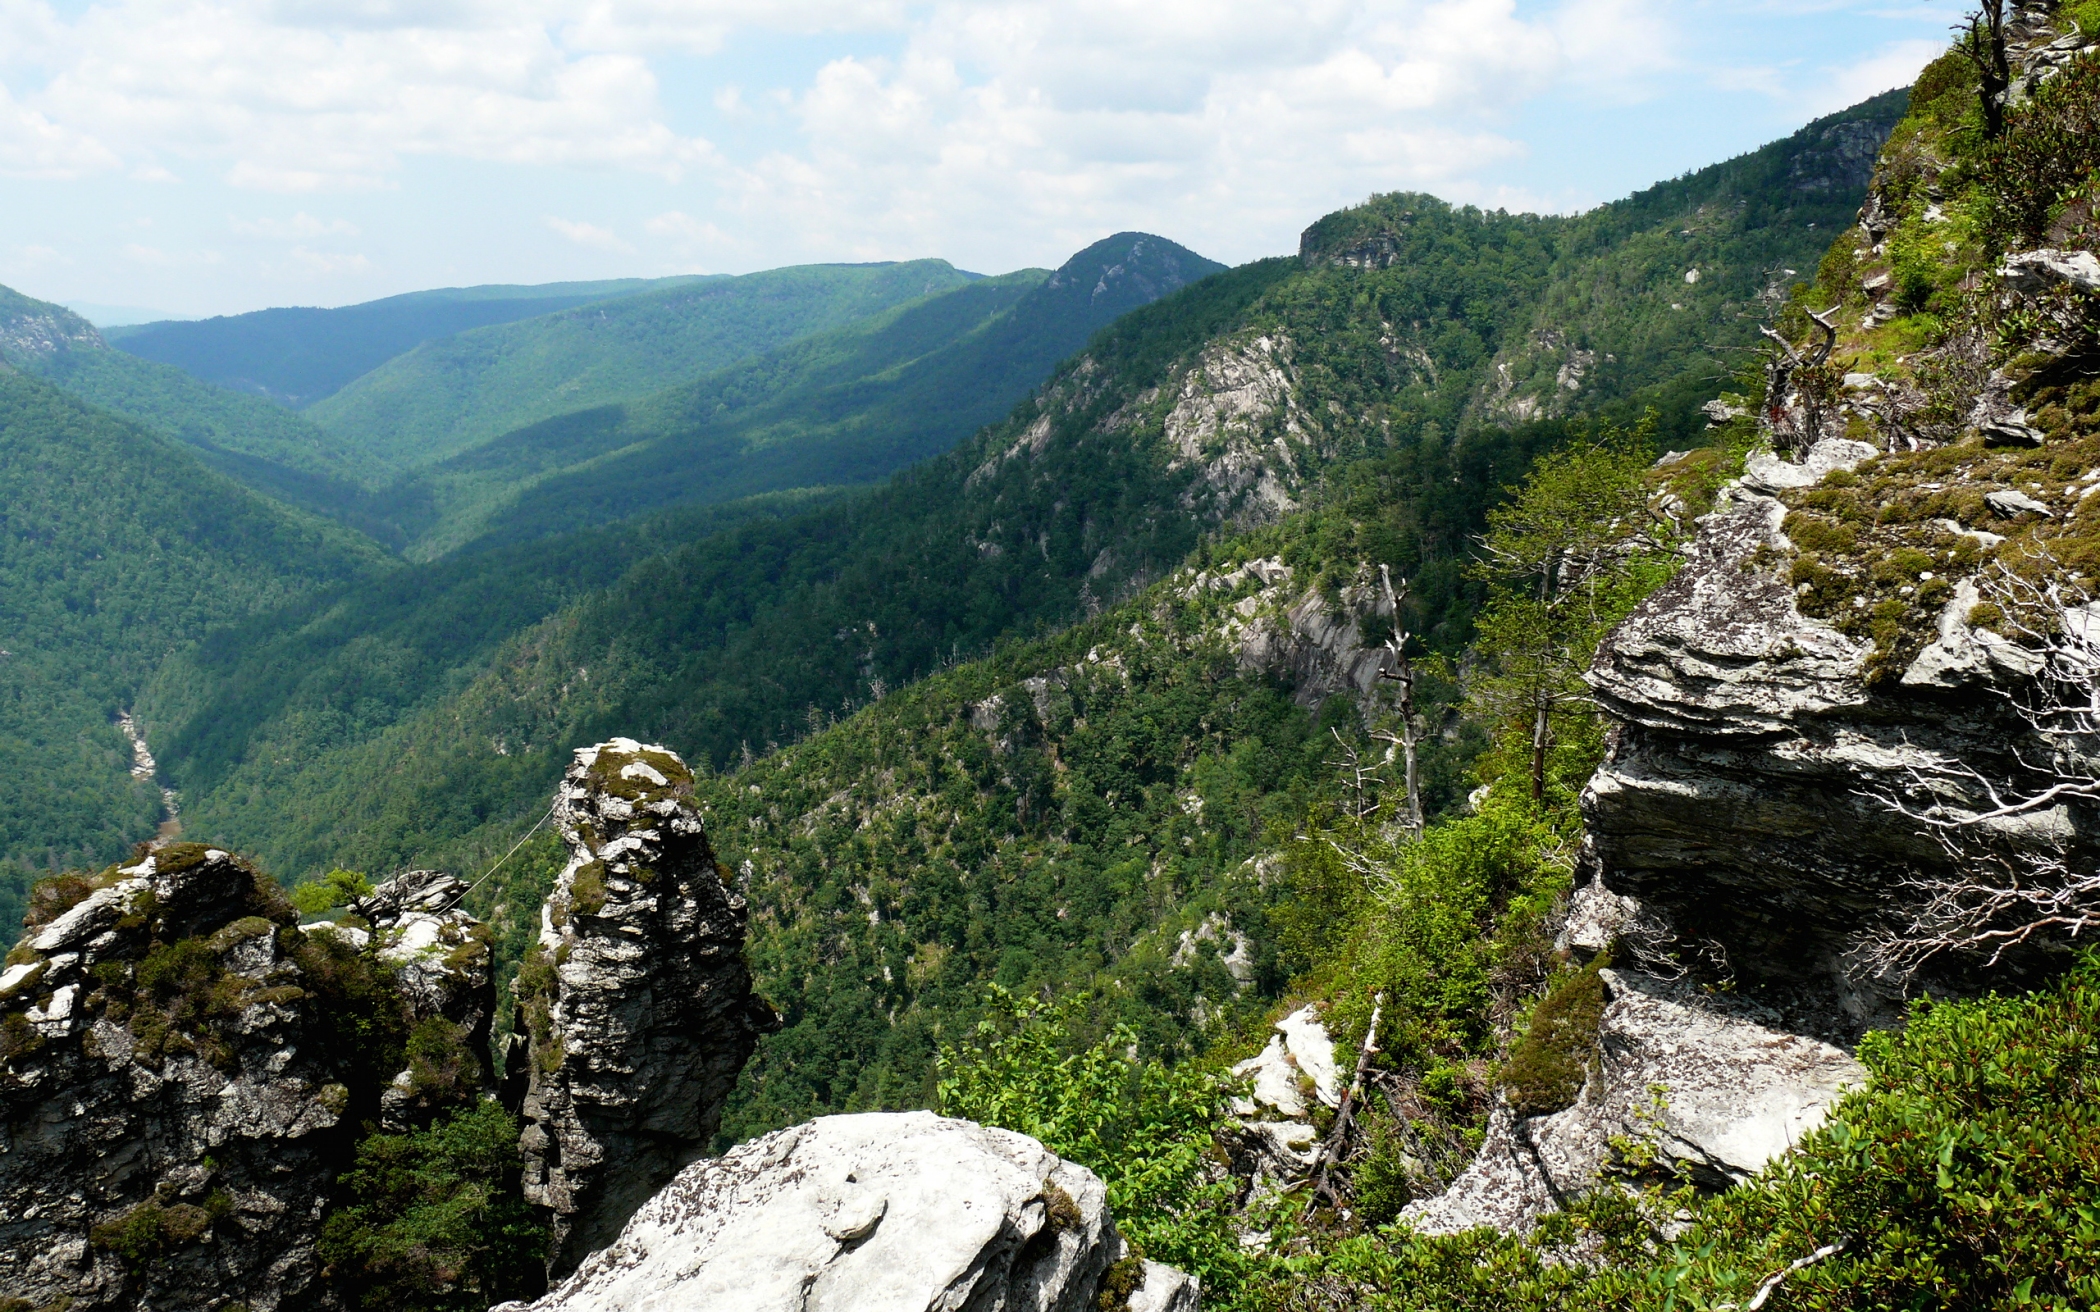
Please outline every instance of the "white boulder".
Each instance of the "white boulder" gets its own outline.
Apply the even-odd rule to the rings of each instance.
[[[1102,1278],[1126,1250],[1107,1210],[1103,1183],[1090,1170],[1063,1160],[1027,1136],[921,1112],[829,1116],[774,1133],[688,1167],[633,1215],[615,1243],[587,1258],[569,1280],[529,1307],[531,1312],[978,1312],[1075,1312],[1096,1307]],[[1195,1312],[1195,1283],[1173,1269],[1146,1262],[1144,1284],[1129,1300],[1133,1312]]]

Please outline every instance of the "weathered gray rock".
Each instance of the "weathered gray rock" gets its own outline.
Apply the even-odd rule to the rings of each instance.
[[[1124,1252],[1098,1177],[1021,1135],[920,1112],[829,1116],[740,1145],[721,1158],[691,1164],[634,1215],[614,1244],[587,1259],[568,1281],[531,1306],[532,1312],[632,1312],[643,1309],[705,1309],[718,1312],[1069,1312],[1095,1308],[1103,1277]],[[1147,1262],[1145,1285],[1128,1303],[1133,1310],[1194,1312],[1194,1283],[1171,1269]]]
[[[397,1131],[426,1120],[438,1110],[494,1088],[489,1045],[495,998],[492,970],[492,930],[457,905],[467,890],[464,882],[443,872],[420,870],[401,874],[354,903],[351,910],[366,921],[377,956],[393,968],[413,1025],[443,1022],[451,1030],[441,1063],[415,1063],[395,1075],[381,1096],[382,1125]]]
[[[1290,1183],[1313,1169],[1320,1150],[1320,1138],[1311,1118],[1316,1104],[1332,1110],[1340,1106],[1342,1088],[1332,1040],[1314,1007],[1307,1005],[1276,1022],[1273,1035],[1262,1052],[1233,1066],[1232,1075],[1246,1083],[1246,1094],[1234,1098],[1230,1106],[1239,1123],[1234,1136],[1236,1165],[1260,1184]]]
[[[1703,522],[1689,563],[1601,644],[1588,679],[1613,727],[1605,760],[1582,797],[1591,850],[1611,891],[1637,897],[1675,923],[1684,938],[1719,943],[1744,986],[1801,987],[1825,1036],[1855,1033],[1882,1004],[1843,990],[1834,973],[1852,937],[1889,906],[1902,878],[1945,868],[1945,853],[1878,797],[1918,797],[1913,770],[1933,774],[1949,759],[2001,774],[2019,769],[2014,753],[2034,746],[2002,697],[1977,695],[1986,684],[2017,676],[2020,659],[2009,644],[1968,627],[1961,593],[1942,616],[1939,638],[1904,677],[1868,686],[1864,670],[1871,647],[1799,612],[1785,572],[1784,506],[1745,485]],[[1934,800],[1978,809],[1957,778],[1941,777]]]
[[[348,1100],[319,1029],[292,910],[272,881],[222,850],[175,844],[99,877],[46,887],[58,897],[13,952],[0,986],[0,1294],[43,1306],[175,1309],[221,1307],[233,1292],[259,1312],[298,1296],[316,1276],[314,1242]]]
[[[753,993],[744,954],[746,907],[717,864],[692,798],[692,774],[674,752],[616,738],[578,751],[554,801],[554,819],[572,854],[543,910],[540,941],[517,977],[520,1011],[529,1035],[530,1083],[522,1104],[525,1197],[552,1212],[549,1278],[565,1277],[589,1253],[612,1242],[637,1208],[707,1148],[725,1101],[759,1034],[778,1021]]]
[[[1596,1064],[1576,1105],[1549,1115],[1519,1118],[1505,1105],[1492,1115],[1485,1145],[1470,1167],[1442,1195],[1408,1205],[1401,1218],[1425,1233],[1452,1233],[1480,1226],[1520,1231],[1617,1170],[1664,1171],[1720,1188],[1747,1179],[1821,1123],[1843,1088],[1864,1083],[1864,1070],[1840,1048],[1780,1029],[1778,1017],[1747,1006],[1728,1010],[1688,989],[1638,973],[1602,971],[1607,993]],[[1613,1140],[1641,1145],[1648,1160],[1626,1161]]]
[[[2085,291],[2100,290],[2100,259],[2090,252],[2039,249],[2010,254],[1998,271],[1999,278],[2009,290],[2029,294],[2038,294],[2059,286],[2067,285]]]

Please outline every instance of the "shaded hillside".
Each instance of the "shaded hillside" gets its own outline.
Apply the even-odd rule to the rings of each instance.
[[[938,259],[896,264],[800,266],[741,276],[691,279],[562,311],[432,338],[310,407],[309,416],[345,441],[402,470],[424,465],[516,428],[569,411],[632,400],[804,336],[883,312],[901,303],[965,285],[972,277]]]
[[[1431,451],[1494,486],[1511,476],[1480,454],[1508,441],[1486,417],[1502,371],[1556,291],[1592,281],[1633,288],[1640,313],[1668,317],[1683,274],[1654,271],[1645,244],[1684,228],[1703,206],[1732,216],[1750,268],[1774,251],[1803,267],[1859,196],[1793,189],[1791,166],[1746,176],[1780,193],[1755,207],[1737,192],[1746,172],[1727,164],[1685,181],[1669,208],[1618,241],[1597,236],[1586,258],[1560,249],[1572,232],[1596,235],[1615,212],[1565,221],[1455,210],[1427,197],[1384,198],[1345,218],[1360,236],[1328,250],[1317,227],[1304,258],[1268,261],[1214,276],[1117,320],[1012,417],[880,489],[812,513],[667,548],[613,586],[510,638],[488,663],[457,668],[393,702],[365,702],[360,741],[316,732],[367,669],[353,640],[295,681],[275,671],[270,643],[207,650],[154,701],[170,742],[169,761],[211,833],[240,834],[285,870],[344,860],[380,868],[496,842],[541,795],[571,743],[616,730],[661,738],[694,759],[728,766],[998,641],[1070,622],[1163,576],[1212,532],[1256,526],[1331,499],[1342,469]],[[1698,303],[1707,334],[1672,376],[1635,338],[1620,373],[1567,391],[1569,407],[1625,405],[1610,379],[1666,376],[1662,439],[1682,444],[1703,426],[1695,407],[1719,389],[1726,350],[1755,336],[1748,275]],[[1396,528],[1373,555],[1433,594],[1458,595],[1466,529]],[[1815,157],[1836,116],[1781,144],[1779,159]],[[1468,611],[1445,610],[1438,645],[1463,641]],[[1344,258],[1365,239],[1377,242],[1377,261]],[[1405,504],[1422,489],[1401,485],[1387,494]]]
[[[423,291],[340,308],[283,307],[200,320],[167,322],[126,329],[113,337],[120,349],[136,356],[180,368],[199,379],[296,407],[312,404],[387,360],[426,341],[476,327],[532,317],[574,305],[635,292],[651,285],[649,280],[623,280],[519,286],[496,285]]]
[[[491,543],[518,541],[681,503],[722,501],[784,488],[869,483],[952,444],[1005,414],[1061,360],[1114,318],[1221,266],[1156,237],[1125,233],[1084,250],[1053,274],[1033,270],[977,281],[867,321],[798,342],[631,405],[598,407],[554,418],[466,452],[395,490],[403,523],[425,523],[414,554],[430,557],[479,534]]]
[[[257,491],[347,524],[394,548],[406,539],[377,509],[367,485],[381,480],[385,471],[300,415],[263,398],[207,383],[177,368],[110,349],[101,333],[70,310],[0,288],[0,359],[43,378],[71,394],[191,448],[206,464]]]
[[[312,588],[384,568],[380,554],[343,531],[278,507],[208,469],[184,449],[11,368],[0,372],[0,696],[0,771],[10,800],[0,811],[0,898],[13,898],[27,869],[105,861],[151,832],[162,811],[157,789],[130,778],[131,750],[114,722],[158,665],[217,623],[280,606]]]

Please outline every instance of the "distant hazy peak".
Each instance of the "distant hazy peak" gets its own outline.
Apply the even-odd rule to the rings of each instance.
[[[31,298],[0,285],[0,357],[17,364],[28,359],[46,359],[63,351],[75,349],[101,350],[107,345],[98,331],[89,321],[65,307]]]
[[[1044,285],[1045,292],[1087,296],[1090,301],[1113,300],[1144,304],[1227,267],[1164,238],[1144,233],[1124,232],[1099,241],[1072,256]]]

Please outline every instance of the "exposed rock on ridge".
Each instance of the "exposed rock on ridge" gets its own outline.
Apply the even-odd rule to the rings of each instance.
[[[1866,663],[1872,647],[1800,612],[1794,589],[1772,560],[1789,554],[1775,484],[1805,485],[1872,452],[1862,444],[1825,441],[1799,466],[1765,457],[1703,524],[1691,561],[1601,645],[1590,678],[1602,707],[1615,723],[1606,759],[1582,798],[1592,849],[1613,892],[1636,895],[1674,920],[1681,935],[1719,942],[1747,983],[1805,984],[1851,1013],[1824,1015],[1823,1032],[1851,1033],[1867,1023],[1871,1002],[1849,992],[1833,974],[1848,939],[1883,910],[1905,874],[1944,866],[1945,853],[1874,795],[1908,793],[1911,772],[1950,759],[2011,774],[2027,735],[1999,698],[1977,693],[2007,671],[1992,665],[1990,639],[1962,622],[1974,593],[1954,595],[1938,636],[1899,678],[1869,683]]]
[[[235,1290],[257,1312],[277,1307],[315,1278],[314,1242],[348,1098],[320,1029],[294,913],[272,881],[221,850],[176,844],[93,880],[78,875],[39,888],[44,900],[0,981],[4,1061],[0,1061],[0,1292],[32,1303],[85,1309],[214,1307]]]
[[[1522,1231],[1615,1169],[1660,1170],[1718,1188],[1742,1182],[1820,1123],[1845,1086],[1863,1083],[1865,1072],[1848,1054],[1828,1044],[1783,1030],[1778,1017],[1753,1006],[1728,1006],[1638,972],[1602,971],[1608,999],[1600,1029],[1596,1063],[1576,1104],[1548,1115],[1523,1117],[1503,1105],[1491,1115],[1486,1142],[1472,1164],[1442,1195],[1408,1205],[1401,1218],[1427,1233],[1453,1233],[1480,1226]],[[1636,1145],[1649,1159],[1626,1161],[1614,1141]]]
[[[591,1256],[569,1281],[530,1307],[536,1312],[619,1312],[638,1307],[716,1308],[755,1312],[1068,1312],[1096,1309],[1103,1278],[1127,1250],[1106,1209],[1104,1186],[1092,1172],[1059,1158],[1026,1136],[920,1112],[826,1117],[743,1144],[718,1159],[692,1164],[635,1215],[612,1246]],[[1127,1304],[1133,1312],[1195,1312],[1194,1282],[1170,1268],[1147,1262],[1142,1286]]]
[[[635,1209],[706,1149],[726,1099],[759,1034],[778,1022],[770,1008],[754,997],[744,955],[746,907],[719,869],[692,799],[692,773],[674,753],[624,738],[578,750],[556,797],[552,815],[572,853],[543,911],[540,941],[520,970],[517,993],[529,1041],[530,1083],[523,1100],[524,1188],[528,1199],[552,1212],[549,1276],[561,1278],[589,1253],[612,1242]]]

